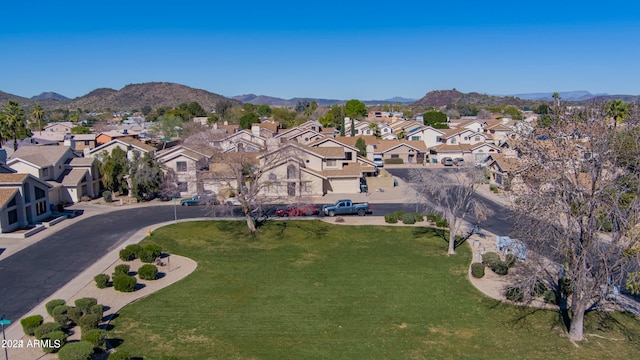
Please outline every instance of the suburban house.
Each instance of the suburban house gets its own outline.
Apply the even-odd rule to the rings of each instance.
[[[157,149],[156,148],[141,141],[130,137],[121,137],[108,142],[88,151],[85,150],[85,156],[100,159],[103,152],[110,154],[115,148],[119,148],[125,151],[129,160],[132,160],[135,152],[137,152],[141,156],[146,153],[154,155]]]
[[[518,177],[518,173],[524,169],[524,166],[518,158],[514,157],[508,157],[503,154],[491,154],[486,161],[487,166],[490,172],[490,183],[499,187],[505,190],[513,190],[522,185]]]
[[[219,147],[224,152],[257,152],[262,150],[265,146],[267,138],[261,136],[257,128],[255,132],[245,130],[241,130],[231,134],[218,141],[211,142],[212,147]]]
[[[138,133],[127,129],[121,130],[111,130],[106,132],[102,132],[96,136],[96,141],[97,145],[101,145],[106,144],[116,139],[131,138],[138,139],[139,135]]]
[[[75,150],[83,152],[85,148],[86,149],[92,149],[97,146],[96,141],[97,134],[66,134],[63,141],[62,145],[70,147]]]
[[[0,231],[3,233],[11,232],[25,226],[31,225],[50,217],[51,213],[51,209],[48,195],[50,186],[47,182],[41,180],[30,174],[24,173],[3,174],[0,174]]]
[[[190,148],[183,145],[179,145],[174,147],[157,152],[155,159],[161,166],[166,175],[168,172],[172,172],[176,175],[177,186],[181,196],[191,196],[203,193],[204,189],[201,182],[198,178],[200,172],[209,170],[209,164],[211,156]]]
[[[392,159],[400,159],[405,164],[424,164],[429,153],[427,148],[423,141],[417,140],[381,140],[375,146],[373,153],[375,155],[379,155],[383,160]]]
[[[319,139],[324,137],[324,135],[316,131],[309,129],[301,129],[296,127],[280,133],[275,136],[277,138],[282,142],[292,141],[297,143],[306,144],[317,141]]]
[[[87,196],[93,199],[99,195],[100,184],[99,166],[95,158],[82,158],[68,146],[26,146],[18,149],[7,161],[7,165],[19,173],[26,173],[48,183],[48,198],[51,204],[73,203],[81,201],[82,197]]]

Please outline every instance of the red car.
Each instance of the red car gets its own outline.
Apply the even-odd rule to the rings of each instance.
[[[285,208],[280,208],[276,209],[276,214],[278,217],[301,216],[310,216],[319,214],[319,210],[317,206],[313,204],[308,205],[290,205]]]

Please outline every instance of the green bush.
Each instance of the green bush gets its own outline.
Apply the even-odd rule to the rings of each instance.
[[[100,318],[98,319],[102,319],[104,312],[104,306],[101,304],[97,304],[93,306],[92,306],[89,313],[94,314]]]
[[[21,320],[20,322],[22,326],[24,333],[27,335],[33,336],[34,335],[34,331],[43,323],[43,317],[40,315],[32,315],[34,316],[29,316],[22,319]]]
[[[102,289],[107,287],[110,279],[110,276],[106,274],[99,274],[94,277],[94,278],[97,288]]]
[[[416,213],[413,214],[415,222],[423,222],[424,220],[424,215],[421,213],[416,212]]]
[[[508,267],[504,261],[499,260],[499,261],[494,262],[491,267],[494,273],[498,274],[499,275],[507,275],[508,273]]]
[[[437,227],[446,228],[448,227],[448,223],[440,214],[434,213],[428,213],[427,216],[427,220],[434,223]]]
[[[158,270],[156,266],[151,264],[145,264],[138,269],[138,275],[140,279],[145,280],[155,280],[157,277]]]
[[[108,190],[107,190],[102,193],[103,200],[104,199],[106,203],[111,203],[113,199],[112,196],[112,192]]]
[[[403,159],[401,158],[386,158],[388,159],[384,159],[384,163],[387,164],[403,164]]]
[[[414,214],[404,214],[402,217],[402,222],[405,224],[415,224],[416,220],[415,219]]]
[[[131,357],[129,352],[121,350],[117,350],[116,352],[110,354],[108,358],[108,360],[130,360]]]
[[[398,218],[396,214],[394,213],[389,213],[391,214],[386,214],[384,217],[386,223],[396,223],[398,222]]]
[[[520,302],[523,301],[524,297],[522,289],[519,287],[509,287],[505,292],[505,296],[508,300],[516,302]]]
[[[45,306],[48,315],[53,315],[52,311],[54,311],[52,310],[58,306],[67,304],[66,303],[65,300],[59,299],[55,299],[46,303]]]
[[[113,285],[115,290],[123,292],[133,292],[135,289],[136,281],[135,277],[123,274],[120,274],[113,277]]]
[[[80,319],[78,324],[81,328],[83,333],[86,331],[97,328],[100,321],[100,318],[95,314],[84,314]]]
[[[113,278],[114,276],[114,283],[115,281],[115,277],[118,275],[128,275],[128,274],[130,270],[130,265],[126,264],[118,264],[114,269]]]
[[[105,343],[106,333],[104,330],[96,329],[92,329],[87,331],[83,331],[81,339],[88,342],[92,344],[94,348],[105,349]]]
[[[125,249],[131,251],[137,259],[138,258],[139,258],[141,253],[143,250],[143,249],[142,245],[138,244],[130,244],[125,247]]]
[[[67,315],[70,321],[74,323],[75,324],[79,324],[80,319],[83,315],[84,314],[82,310],[78,308],[74,307],[67,311]]]
[[[157,256],[154,255],[154,253],[146,250],[143,250],[140,254],[140,256],[139,257],[142,262],[147,263],[153,263],[155,260]]]
[[[42,339],[44,335],[45,335],[54,331],[60,331],[61,327],[59,323],[55,322],[46,322],[48,323],[44,323],[37,327],[34,331],[34,336],[38,339]]]
[[[482,278],[485,274],[485,264],[476,262],[471,264],[471,273],[474,278]]]
[[[65,344],[68,335],[64,332],[60,330],[54,331],[44,335],[41,340],[50,340],[44,343],[52,346],[45,346],[41,349],[46,353],[52,353],[58,351]]]
[[[498,254],[494,252],[487,252],[483,254],[482,255],[482,259],[483,263],[489,267],[493,267],[491,266],[496,262],[501,260],[499,254]]]
[[[498,186],[492,185],[490,185],[490,191],[491,191],[497,194],[499,191],[497,187]]]
[[[75,304],[77,308],[79,308],[86,314],[91,312],[91,307],[97,304],[97,299],[93,298],[87,298],[89,297],[85,298],[82,298],[75,300]]]
[[[119,258],[123,261],[131,261],[135,259],[136,257],[135,252],[134,254],[131,250],[124,248],[126,249],[121,249],[119,252]]]
[[[544,302],[550,304],[557,305],[558,301],[557,297],[557,293],[553,290],[546,290],[544,293]]]
[[[53,310],[51,315],[57,323],[59,323],[62,327],[66,327],[67,325],[70,320],[67,313],[72,307],[70,306],[64,305],[60,305],[53,309]]]
[[[58,355],[58,360],[90,360],[93,353],[94,352],[92,344],[86,341],[75,342],[69,343],[64,346],[59,350]]]
[[[505,262],[509,268],[513,267],[517,262],[517,257],[513,254],[510,253],[505,256]]]
[[[537,281],[531,290],[531,294],[536,297],[539,297],[544,295],[548,289],[547,288],[545,284],[539,281]]]
[[[162,247],[158,245],[154,244],[148,244],[143,247],[144,251],[149,252],[154,255],[154,259],[161,256],[162,254]]]

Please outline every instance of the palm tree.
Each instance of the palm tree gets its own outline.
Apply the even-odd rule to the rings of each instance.
[[[15,152],[18,147],[17,140],[22,139],[30,135],[27,130],[25,122],[26,118],[23,110],[19,102],[9,100],[2,110],[2,133],[9,138],[13,139],[14,143],[13,147]]]
[[[34,107],[32,114],[33,119],[37,121],[38,123],[38,130],[40,131],[42,130],[41,121],[44,116],[44,111],[40,105],[36,104]]]
[[[606,104],[606,114],[614,119],[614,127],[617,127],[617,124],[622,122],[629,117],[629,109],[628,104],[620,100],[612,100]]]
[[[561,106],[560,105],[560,101],[561,97],[559,93],[560,92],[554,92],[552,96],[553,98],[554,99],[555,99],[557,107]]]

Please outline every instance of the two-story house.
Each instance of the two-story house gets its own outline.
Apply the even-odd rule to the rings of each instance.
[[[50,204],[48,194],[51,186],[46,182],[30,174],[24,173],[10,173],[12,174],[0,173],[0,231],[3,233],[11,232],[20,228],[31,225],[50,217],[51,213]]]
[[[180,196],[191,196],[203,193],[204,189],[202,182],[199,178],[200,173],[209,170],[210,154],[209,155],[183,145],[179,145],[174,147],[160,151],[156,154],[155,159],[161,166],[165,174],[172,171],[175,175]]]

